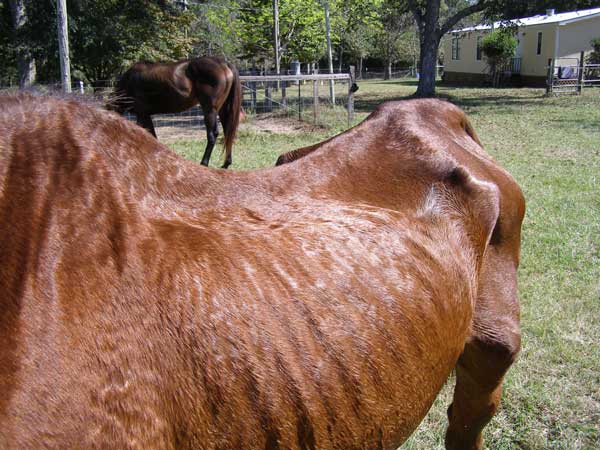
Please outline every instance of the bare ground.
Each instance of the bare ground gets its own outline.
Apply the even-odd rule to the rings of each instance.
[[[296,117],[291,117],[269,114],[262,114],[247,119],[240,125],[239,132],[283,134],[292,134],[311,133],[322,128],[311,123],[299,121]],[[205,127],[203,121],[197,117],[179,117],[176,119],[163,119],[159,118],[155,119],[155,128],[160,141],[166,143],[183,140],[191,140],[206,139]]]

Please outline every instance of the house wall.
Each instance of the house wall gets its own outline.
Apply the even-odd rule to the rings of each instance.
[[[521,29],[520,37],[522,46],[521,75],[525,77],[547,77],[548,60],[554,56],[557,23],[552,24],[538,25],[525,27]],[[542,43],[540,55],[537,55],[537,46],[538,32],[542,32]]]
[[[596,38],[600,38],[600,17],[594,17],[586,20],[581,20],[560,26],[558,56],[563,57],[570,55],[575,55],[578,59],[580,51],[591,51],[592,47],[590,41]]]
[[[481,60],[476,60],[477,37],[486,34],[480,31],[473,31],[457,33],[460,38],[460,60],[452,60],[452,38],[456,35],[450,35],[451,37],[445,41],[444,48],[444,72],[455,72],[481,74],[487,73],[487,65],[483,56]]]
[[[548,63],[549,59],[555,57],[555,52],[558,23],[535,25],[519,28],[518,37],[520,44],[517,56],[521,58],[521,65],[520,80],[523,84],[537,86],[544,86],[546,82]],[[485,35],[491,30],[481,30],[452,34],[444,43],[444,82],[448,84],[480,84],[485,81],[487,72],[487,65],[484,57],[481,61],[476,60],[477,37]],[[592,49],[590,41],[595,38],[600,37],[600,17],[595,17],[562,25],[558,34],[558,50],[557,54],[560,60],[556,62],[564,65],[575,64],[581,51],[588,51]],[[460,36],[460,60],[452,60],[452,38],[456,35]],[[542,32],[542,40],[541,53],[537,55],[537,46],[538,32]]]

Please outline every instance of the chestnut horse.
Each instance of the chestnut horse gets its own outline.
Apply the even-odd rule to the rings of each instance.
[[[207,143],[201,164],[208,166],[212,151],[218,135],[218,116],[223,127],[226,157],[222,168],[228,168],[232,161],[232,149],[240,119],[242,98],[240,81],[237,69],[233,65],[215,57],[202,57],[170,63],[137,62],[122,75],[117,83],[113,96],[106,107],[121,113],[130,112],[135,114],[138,123],[156,137],[151,115],[163,113],[175,113],[184,111],[198,104],[202,107],[207,135]]]
[[[237,172],[208,170],[173,153],[134,124],[114,114],[73,102],[27,96],[2,96],[0,102],[0,448],[195,449],[395,449],[415,430],[453,369],[457,375],[446,440],[447,449],[481,449],[483,428],[498,408],[503,377],[517,355],[520,343],[517,276],[524,198],[514,179],[485,153],[461,109],[437,99],[384,103],[358,126],[327,141],[293,163],[259,171]]]

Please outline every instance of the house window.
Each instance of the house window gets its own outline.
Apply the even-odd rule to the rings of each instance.
[[[541,54],[542,44],[542,32],[538,32],[537,37],[537,47],[536,54],[539,55]]]
[[[479,36],[477,37],[476,56],[476,60],[481,60],[482,58],[482,44],[483,36]]]
[[[460,50],[459,37],[454,37],[452,40],[452,60],[460,60]]]

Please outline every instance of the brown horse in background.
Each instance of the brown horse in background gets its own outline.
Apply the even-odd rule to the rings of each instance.
[[[233,65],[215,57],[202,57],[170,63],[137,62],[120,77],[115,88],[114,96],[106,107],[121,113],[130,112],[136,115],[138,124],[145,128],[156,137],[155,131],[151,116],[155,114],[182,112],[200,103],[203,112],[207,135],[207,143],[201,163],[207,167],[218,135],[218,116],[223,127],[226,157],[222,168],[228,168],[232,161],[232,148],[240,120],[242,96],[238,71]]]
[[[518,354],[520,342],[517,278],[524,199],[517,182],[485,152],[461,109],[436,99],[383,103],[363,123],[319,145],[293,163],[274,168],[245,172],[209,170],[179,156],[132,123],[110,113],[71,102],[28,96],[0,96],[0,449],[316,450],[396,449],[420,423],[452,371],[456,369],[456,384],[445,442],[448,450],[481,450],[483,429],[498,408],[504,375]]]

